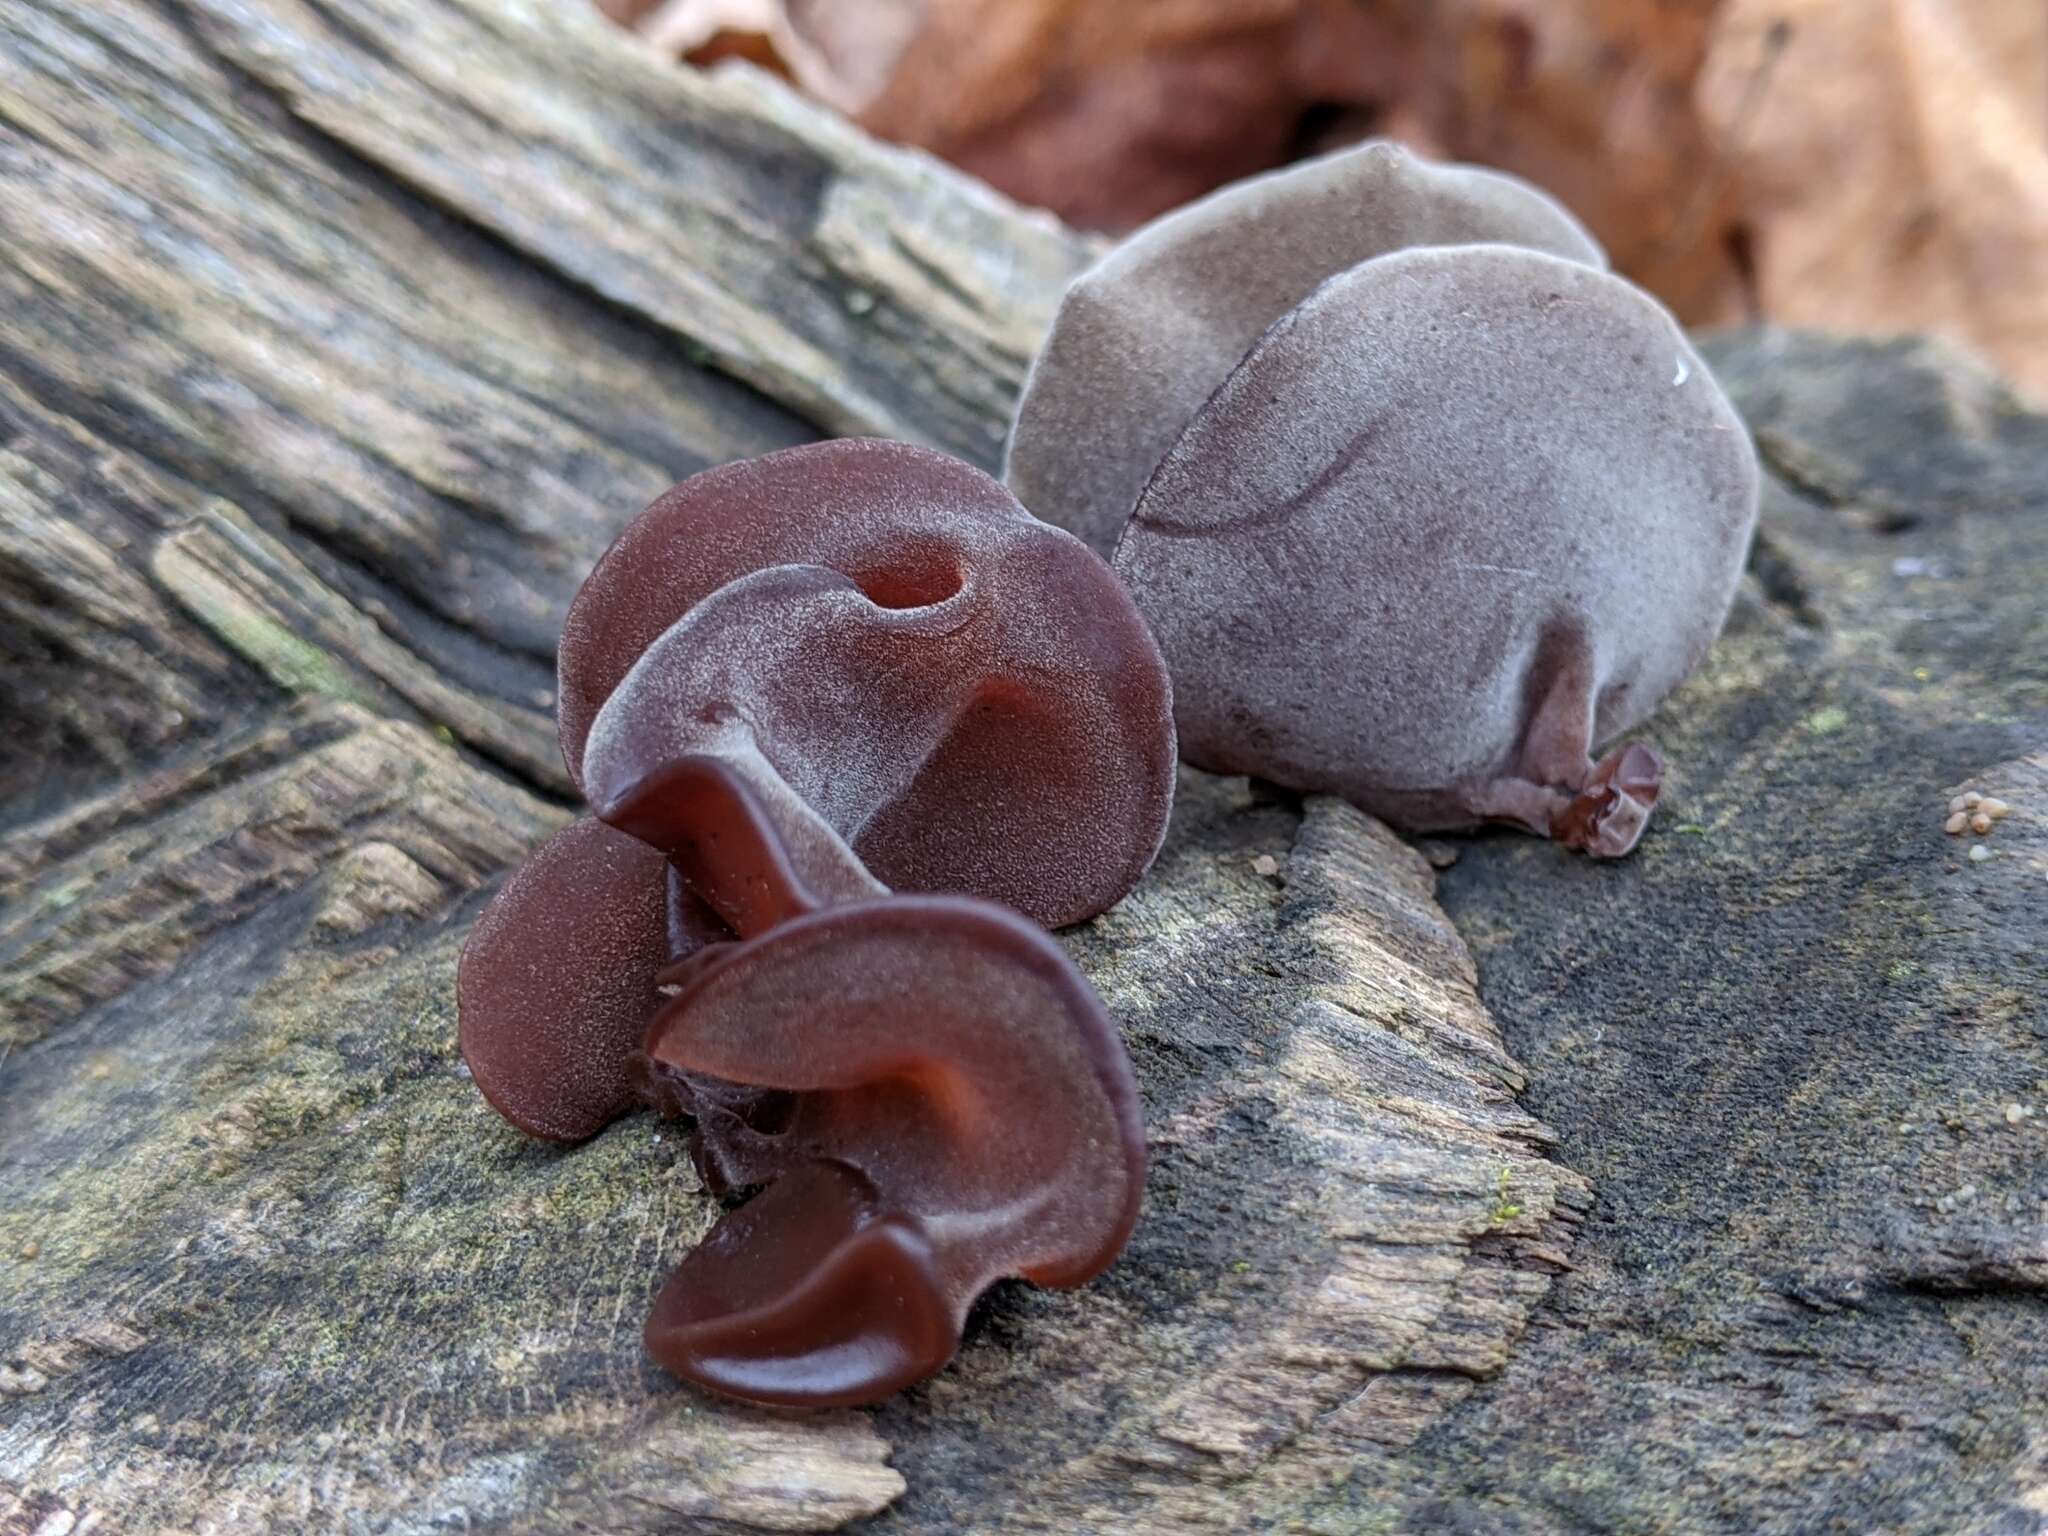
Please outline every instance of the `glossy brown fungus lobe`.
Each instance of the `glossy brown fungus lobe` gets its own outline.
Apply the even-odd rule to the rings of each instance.
[[[559,722],[566,765],[587,793],[586,757],[602,709],[636,667],[669,702],[665,711],[633,711],[634,731],[669,732],[668,755],[689,750],[701,728],[739,731],[884,883],[900,889],[954,891],[1000,901],[1051,927],[1092,917],[1126,893],[1157,853],[1170,807],[1174,755],[1168,674],[1144,622],[1107,566],[1074,538],[1035,519],[994,479],[949,457],[900,443],[856,439],[813,445],[708,471],[674,488],[625,529],[571,605],[560,650]]]
[[[1145,1162],[1134,1082],[1113,1025],[1059,948],[1038,928],[992,904],[945,896],[905,896],[840,906],[780,925],[700,976],[666,1007],[649,1033],[649,1056],[665,1067],[697,1077],[783,1090],[794,1097],[783,1124],[738,1153],[737,1178],[769,1188],[726,1216],[667,1282],[646,1327],[650,1352],[676,1375],[748,1401],[815,1406],[867,1401],[938,1370],[954,1352],[969,1304],[994,1279],[1018,1275],[1042,1285],[1080,1285],[1114,1260],[1135,1221]]]
[[[1050,1285],[1078,1285],[1110,1263],[1130,1233],[1143,1183],[1144,1144],[1135,1086],[1115,1027],[1060,947],[1021,915],[972,897],[890,895],[744,742],[735,751],[676,756],[609,793],[610,748],[593,746],[588,779],[608,818],[666,854],[687,884],[735,933],[664,973],[677,990],[646,1033],[650,1098],[671,1091],[699,1117],[693,1149],[713,1189],[768,1188],[726,1216],[680,1266],[658,1299],[645,1333],[650,1351],[671,1371],[708,1389],[753,1402],[816,1407],[869,1401],[938,1370],[953,1354],[969,1303],[995,1279],[1013,1275]],[[638,667],[604,707],[593,742],[623,729],[612,717],[664,712],[665,695],[638,686]]]
[[[1606,265],[1600,246],[1560,204],[1518,178],[1476,167],[1430,164],[1391,142],[1373,142],[1233,184],[1140,228],[1071,285],[1026,383],[1010,438],[1004,477],[1032,513],[1074,533],[1107,556],[1149,477],[1186,424],[1264,332],[1332,275],[1389,251],[1418,246],[1503,241],[1599,267]]]
[[[644,1099],[637,1063],[647,1022],[662,1000],[657,974],[676,956],[732,936],[715,915],[694,899],[670,899],[666,861],[659,851],[592,818],[575,821],[533,854],[494,895],[470,933],[457,968],[458,1043],[471,1074],[490,1105],[527,1135],[567,1144],[587,1139]]]
[[[1341,271],[1271,328],[1180,434],[1144,487],[1114,563],[1153,625],[1174,674],[1181,749],[1193,763],[1339,794],[1401,826],[1426,831],[1504,820],[1606,857],[1632,849],[1655,801],[1662,765],[1647,747],[1625,747],[1596,766],[1592,751],[1636,725],[1702,658],[1729,610],[1756,517],[1759,475],[1747,431],[1670,314],[1634,286],[1578,261],[1500,244],[1410,249]]]
[[[612,708],[601,806],[675,759],[709,752],[744,767],[756,792],[783,806],[782,845],[853,887],[828,889],[834,900],[900,886],[1001,900],[1047,926],[1093,917],[1130,890],[1157,851],[1170,809],[1175,754],[1168,675],[1148,628],[1106,564],[1071,537],[1036,521],[989,475],[929,450],[883,441],[844,439],[718,468],[678,485],[629,524],[573,601],[561,648],[559,697],[564,760],[580,785],[593,724],[630,677],[640,708]],[[524,1130],[558,1140],[582,1139],[632,1104],[632,1056],[652,1002],[643,983],[665,964],[731,932],[655,849],[580,826],[506,886],[480,923],[462,967],[461,1044],[491,1102]],[[666,939],[648,928],[649,884],[666,890]]]
[[[670,954],[663,856],[643,843],[588,818],[574,823],[541,847],[504,885],[476,923],[462,953],[457,980],[460,1046],[477,1085],[491,1105],[528,1135],[573,1143],[592,1135],[639,1100],[631,1059],[641,1044],[647,1021],[662,1000],[654,976]]]

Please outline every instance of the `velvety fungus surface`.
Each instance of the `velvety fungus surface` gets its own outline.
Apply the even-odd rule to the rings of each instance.
[[[1600,252],[1569,217],[1535,189],[1486,171],[1427,165],[1388,145],[1370,145],[1233,188],[1147,227],[1074,283],[1020,401],[1007,464],[1010,481],[1032,508],[1107,548],[1169,659],[1181,751],[1192,763],[1342,796],[1411,831],[1506,822],[1602,857],[1633,849],[1658,795],[1662,760],[1642,743],[1595,755],[1642,720],[1702,658],[1729,610],[1754,525],[1760,481],[1748,433],[1677,324],[1652,298],[1606,271]]]
[[[1759,481],[1748,434],[1676,323],[1652,298],[1608,273],[1540,253],[1499,245],[1416,249],[1379,258],[1336,276],[1270,331],[1183,433],[1144,490],[1115,563],[1153,623],[1175,673],[1182,751],[1198,764],[1338,794],[1404,827],[1437,830],[1502,819],[1605,856],[1632,848],[1655,797],[1660,765],[1647,747],[1617,760],[1597,786],[1593,749],[1635,726],[1704,656],[1730,607],[1753,525]]]
[[[711,698],[720,686],[750,688],[739,727],[764,710],[763,748],[881,880],[896,888],[958,891],[1004,902],[1051,927],[1082,920],[1104,909],[1135,883],[1163,839],[1173,774],[1170,683],[1148,628],[1107,566],[1069,535],[1036,520],[992,477],[944,455],[894,442],[854,439],[809,446],[714,469],[676,486],[625,529],[571,604],[560,649],[560,728],[565,761],[579,784],[599,711],[636,667],[676,695],[695,689],[698,710],[727,707]],[[700,723],[671,714],[671,728],[685,736]]]
[[[456,980],[461,1047],[476,1083],[492,1106],[530,1136],[572,1143],[591,1136],[639,1100],[631,1063],[652,1012],[662,1002],[654,977],[671,952],[661,853],[587,817],[562,830],[513,873],[478,920],[464,948]]]
[[[1564,207],[1521,179],[1491,170],[1423,161],[1395,143],[1371,142],[1232,184],[1138,229],[1071,285],[1028,379],[1010,438],[1004,477],[1033,514],[1072,532],[1107,556],[1148,479],[1181,430],[1264,332],[1333,274],[1390,251],[1416,246],[1497,242],[1522,245],[1598,267],[1606,265],[1603,250]]]

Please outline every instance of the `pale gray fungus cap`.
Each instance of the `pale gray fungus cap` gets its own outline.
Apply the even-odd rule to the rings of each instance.
[[[1755,522],[1760,477],[1748,432],[1673,318],[1647,294],[1585,261],[1499,243],[1407,249],[1349,266],[1277,320],[1205,404],[1182,419],[1136,504],[1113,559],[1168,659],[1182,754],[1196,765],[1338,794],[1402,827],[1428,831],[1503,819],[1603,856],[1631,849],[1655,800],[1662,765],[1648,748],[1632,744],[1595,765],[1591,751],[1639,723],[1701,660],[1729,611]]]
[[[1430,164],[1389,142],[1373,142],[1228,186],[1137,230],[1071,286],[1027,381],[1010,437],[1004,477],[1032,514],[1074,533],[1106,556],[1148,479],[1188,422],[1265,331],[1327,279],[1372,258],[1407,247],[1495,242],[1524,246],[1604,269],[1605,254],[1573,216],[1543,192],[1512,176],[1473,167]]]

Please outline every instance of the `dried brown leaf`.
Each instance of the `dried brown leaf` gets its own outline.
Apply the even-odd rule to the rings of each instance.
[[[793,71],[805,87],[885,137],[926,147],[1025,201],[1046,206],[1084,226],[1121,230],[1233,179],[1283,162],[1317,142],[1331,121],[1352,113],[1362,133],[1372,104],[1390,94],[1400,73],[1398,41],[1370,7],[1351,0],[1166,0],[1112,5],[1096,0],[789,0],[788,18],[801,50]]]
[[[1510,170],[1551,191],[1593,229],[1620,272],[1649,288],[1692,325],[1756,317],[1845,330],[1932,330],[1978,348],[2035,393],[2048,392],[2048,4],[2017,0],[1117,0],[597,0],[672,51],[702,61],[735,53],[785,68],[804,89],[882,136],[918,145],[1082,226],[1120,231],[1237,178],[1376,131],[1433,154]]]
[[[1729,0],[1698,88],[1700,107],[1740,184],[1758,299],[1765,314],[1787,323],[1844,329],[1921,330],[1943,334],[1978,348],[2025,388],[2048,395],[2048,7],[2009,4],[2006,0]]]

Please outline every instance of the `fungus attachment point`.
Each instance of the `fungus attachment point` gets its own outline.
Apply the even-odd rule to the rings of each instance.
[[[769,1187],[725,1219],[675,1273],[649,1325],[649,1346],[668,1369],[714,1390],[756,1401],[819,1406],[870,1400],[945,1364],[975,1295],[1004,1275],[1065,1287],[1091,1279],[1119,1253],[1135,1220],[1144,1172],[1144,1142],[1134,1080],[1111,1021],[1055,943],[1013,913],[967,898],[900,896],[836,907],[780,925],[698,978],[663,1010],[648,1033],[649,1058],[694,1080],[779,1090],[788,1096],[776,1131],[710,1147],[726,1182]]]
[[[1600,857],[1620,857],[1631,851],[1638,841],[1660,794],[1663,768],[1659,754],[1642,743],[1629,743],[1609,754],[1596,767],[1586,786],[1550,820],[1549,835],[1560,844]]]

